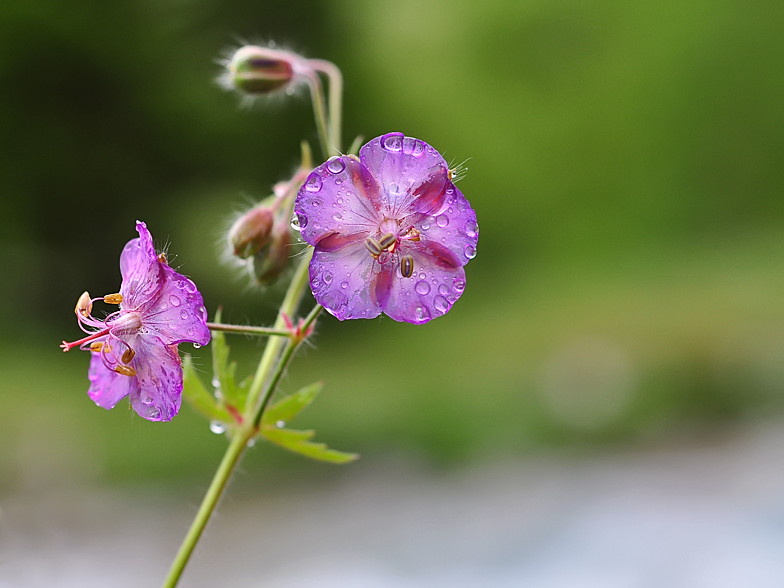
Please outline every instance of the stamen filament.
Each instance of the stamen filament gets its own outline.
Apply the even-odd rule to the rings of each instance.
[[[89,342],[101,337],[108,335],[111,329],[107,328],[82,339],[69,343],[64,340],[60,346],[63,350],[65,352]]]

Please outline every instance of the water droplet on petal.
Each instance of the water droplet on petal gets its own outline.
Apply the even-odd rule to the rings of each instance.
[[[295,212],[291,218],[291,226],[293,230],[299,231],[303,230],[307,226],[308,222],[307,216],[299,212]]]
[[[381,145],[383,149],[389,152],[400,152],[402,148],[402,140],[403,138],[401,134],[389,134],[391,135],[384,136],[381,140]]]
[[[415,291],[419,294],[423,296],[429,294],[430,290],[430,285],[425,281],[418,281],[415,286]]]
[[[182,320],[186,320],[188,317],[188,313],[184,310],[182,310],[180,314],[180,316]]]
[[[449,289],[445,284],[441,284],[438,288],[438,291],[441,295],[446,296],[449,294]]]
[[[476,222],[472,221],[468,221],[465,226],[465,231],[468,237],[476,237],[478,233],[478,226]]]
[[[322,277],[323,281],[327,284],[331,283],[333,279],[333,274],[327,271],[323,273]]]
[[[466,245],[464,249],[464,253],[467,258],[469,259],[473,259],[476,255],[476,250],[473,246],[469,245]]]
[[[444,213],[436,218],[436,223],[438,227],[442,228],[446,227],[449,223],[449,219]]]
[[[181,303],[180,298],[175,295],[170,295],[169,300],[170,304],[175,307],[179,307]]]
[[[222,434],[225,432],[226,428],[225,424],[216,420],[212,420],[209,425],[210,431],[216,434]]]
[[[345,164],[341,158],[336,156],[329,159],[327,163],[327,167],[328,171],[334,174],[339,174],[345,170]]]
[[[415,311],[415,316],[418,321],[424,321],[430,318],[430,314],[428,309],[424,307],[418,306]]]
[[[195,343],[192,344],[194,349],[200,349],[201,347],[201,345],[197,343],[193,342]]]
[[[343,199],[339,197],[338,199],[337,197],[337,204],[339,205],[343,204]]]
[[[160,411],[161,410],[156,407],[152,407],[148,412],[148,418],[152,420],[158,419],[160,415]]]
[[[342,216],[341,214],[336,212],[336,213],[333,214],[333,219],[337,221],[338,221],[342,220]]]
[[[448,302],[444,297],[440,296],[436,296],[433,302],[435,309],[441,313],[445,313],[449,310],[449,306]]]
[[[321,190],[323,183],[320,177],[316,173],[312,173],[308,178],[305,184],[305,189],[310,192],[317,192]]]
[[[185,283],[185,290],[190,293],[194,293],[198,290],[195,284],[192,280],[186,278]]]
[[[349,283],[346,281],[345,281],[341,283],[341,288],[345,289],[348,288]]]
[[[140,395],[140,399],[141,403],[147,406],[152,405],[153,403],[153,398],[150,394],[146,392],[142,392]]]
[[[465,286],[465,281],[459,278],[455,278],[453,282],[453,287],[456,292],[461,292],[464,290]]]
[[[420,228],[423,230],[428,230],[430,227],[431,226],[429,221],[427,220],[423,220],[420,225]]]

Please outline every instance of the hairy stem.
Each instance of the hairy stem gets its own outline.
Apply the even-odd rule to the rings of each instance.
[[[338,153],[332,151],[331,146],[331,134],[327,114],[322,83],[318,75],[315,70],[309,70],[306,75],[311,94],[317,130],[323,155],[325,159]]]
[[[207,326],[211,331],[221,331],[231,333],[266,336],[276,336],[291,337],[292,335],[291,331],[284,329],[278,329],[267,327],[262,327],[214,323],[209,323],[208,321]]]
[[[328,78],[329,82],[329,118],[331,135],[330,146],[335,152],[340,152],[342,139],[342,111],[343,79],[341,71],[336,65],[329,61],[316,59],[308,60],[308,64],[315,70],[325,74]]]

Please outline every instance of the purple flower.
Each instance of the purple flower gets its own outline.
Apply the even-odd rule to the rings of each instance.
[[[210,339],[203,300],[194,283],[169,267],[163,254],[156,255],[151,235],[144,222],[137,222],[139,237],[128,242],[122,251],[120,262],[122,281],[120,293],[91,299],[85,291],[75,309],[81,329],[90,335],[76,342],[61,344],[64,352],[76,347],[91,351],[89,396],[99,406],[110,410],[125,396],[130,396],[130,403],[139,415],[151,421],[169,421],[179,411],[183,383],[181,363],[176,344],[183,342],[205,345]],[[120,309],[101,320],[91,316],[92,304],[98,300],[119,305]]]
[[[338,319],[377,317],[382,311],[395,320],[421,324],[447,312],[465,289],[464,265],[475,256],[478,237],[476,214],[460,191],[454,185],[446,162],[436,150],[422,141],[395,132],[371,140],[361,148],[359,158],[352,156],[334,157],[314,170],[299,191],[295,204],[295,221],[305,241],[315,247],[309,270],[311,287],[316,300]]]

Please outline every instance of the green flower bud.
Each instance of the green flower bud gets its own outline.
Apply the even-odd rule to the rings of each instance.
[[[274,49],[255,46],[245,46],[236,51],[227,63],[227,73],[224,78],[227,85],[246,94],[253,95],[260,95],[267,94],[285,87],[294,79],[297,56],[291,53]]]
[[[272,211],[266,206],[259,206],[248,211],[235,221],[228,233],[228,243],[235,256],[246,259],[257,254],[270,241],[274,220]]]
[[[257,252],[253,258],[253,273],[258,283],[262,285],[271,284],[283,271],[288,265],[291,253],[291,237],[288,224],[282,220],[274,225],[270,241],[267,246]]]

